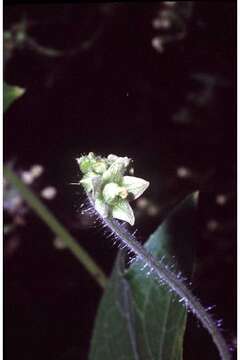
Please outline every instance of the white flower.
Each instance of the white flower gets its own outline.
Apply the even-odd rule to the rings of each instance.
[[[134,213],[129,203],[132,199],[136,199],[142,195],[144,191],[148,188],[149,182],[143,179],[132,176],[124,176],[127,170],[131,161],[131,159],[127,157],[121,157],[111,154],[106,158],[102,158],[91,153],[86,156],[83,156],[77,159],[80,169],[84,175],[80,182],[83,186],[86,192],[90,194],[94,202],[95,208],[101,216],[105,218],[111,216],[114,218],[128,222],[132,226],[135,221]]]
[[[119,193],[121,190],[120,186],[118,184],[114,183],[109,183],[107,184],[106,184],[102,191],[103,197],[107,204],[111,204],[116,200],[119,195]]]

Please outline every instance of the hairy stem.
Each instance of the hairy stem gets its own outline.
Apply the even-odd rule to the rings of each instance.
[[[125,228],[121,226],[119,222],[111,218],[104,218],[99,214],[102,220],[116,237],[120,239],[126,246],[132,252],[147,265],[160,281],[168,285],[180,298],[185,304],[200,321],[210,334],[218,350],[222,360],[230,360],[231,358],[227,345],[217,326],[214,321],[198,300],[178,277],[175,273],[169,270],[165,265],[161,263],[148,252]],[[90,202],[94,208],[93,200],[88,196]]]
[[[47,208],[35,195],[18,177],[11,169],[9,166],[5,165],[4,168],[4,175],[9,182],[18,190],[22,197],[28,204],[48,226],[55,234],[61,238],[68,248],[103,289],[106,285],[107,279],[104,273],[94,261],[88,254],[77,242],[71,235]]]

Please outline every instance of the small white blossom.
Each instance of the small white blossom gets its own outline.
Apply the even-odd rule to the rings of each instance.
[[[221,206],[225,205],[227,202],[227,196],[223,194],[218,194],[216,197],[216,203]]]
[[[49,200],[53,199],[56,196],[57,192],[56,188],[55,188],[51,186],[44,188],[41,192],[41,196],[46,199]]]
[[[83,174],[80,184],[84,187],[85,191],[90,194],[94,202],[95,209],[103,218],[112,216],[114,218],[125,221],[132,225],[134,224],[135,220],[134,214],[129,202],[130,201],[137,198],[142,195],[144,191],[148,188],[149,182],[143,179],[132,176],[124,176],[128,169],[131,159],[127,157],[119,157],[113,154],[109,154],[107,158],[102,158],[91,153],[87,155],[78,158],[77,161]]]
[[[33,177],[36,178],[40,176],[43,172],[44,170],[43,166],[39,165],[35,165],[33,166],[32,166],[31,170],[30,170]]]
[[[34,177],[30,171],[24,171],[21,173],[21,177],[24,183],[29,185],[33,183],[34,179]]]

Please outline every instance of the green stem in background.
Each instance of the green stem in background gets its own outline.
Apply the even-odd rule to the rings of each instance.
[[[22,197],[28,204],[37,214],[60,239],[65,243],[68,248],[97,282],[103,289],[106,285],[107,279],[104,273],[94,261],[88,254],[76,241],[71,235],[57,219],[37,197],[18,177],[11,169],[8,165],[4,165],[4,175],[9,182],[18,190]]]

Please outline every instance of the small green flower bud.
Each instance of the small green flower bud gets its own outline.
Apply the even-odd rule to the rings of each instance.
[[[94,153],[90,152],[87,156],[83,156],[79,158],[76,159],[79,165],[81,172],[85,174],[92,170],[93,165],[96,163],[96,159],[95,158]]]
[[[89,152],[89,154],[87,155],[89,159],[90,159],[94,160],[95,158],[95,156],[93,152]]]
[[[92,164],[92,160],[91,160],[86,156],[82,156],[84,157],[81,157],[77,159],[76,159],[79,165],[80,169],[83,174],[85,174],[89,171],[91,170]]]
[[[107,160],[110,165],[117,162],[123,166],[125,170],[127,168],[131,160],[130,158],[126,157],[120,157],[113,154],[109,154],[111,155],[108,155]]]
[[[108,155],[107,159],[108,159],[110,163],[112,163],[118,159],[119,157],[113,154],[109,154],[111,155]]]
[[[98,161],[94,164],[93,164],[92,168],[94,172],[98,174],[102,174],[107,170],[107,166],[105,162],[106,161],[101,160],[99,161]]]

